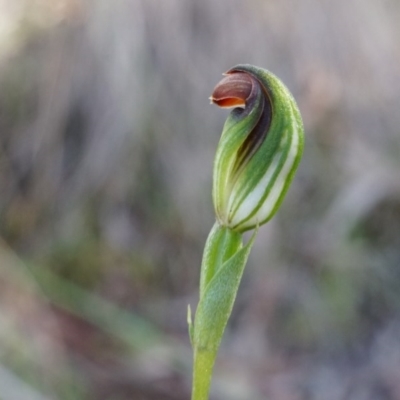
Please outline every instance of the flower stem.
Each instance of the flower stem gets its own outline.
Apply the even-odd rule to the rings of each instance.
[[[192,391],[192,395],[191,400],[208,400],[209,391],[212,377],[212,373],[216,355],[209,351],[205,350],[195,349],[194,356],[193,382]]]
[[[221,226],[217,223],[211,231],[206,243],[201,270],[200,297],[193,326],[191,321],[190,312],[188,313],[189,331],[194,352],[192,400],[208,400],[213,368],[223,334],[230,315],[248,257],[255,238],[255,233],[245,245],[242,244],[242,235],[228,228]]]

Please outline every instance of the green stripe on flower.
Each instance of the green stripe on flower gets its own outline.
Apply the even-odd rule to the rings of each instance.
[[[294,99],[286,87],[275,75],[263,69],[248,65],[239,65],[228,71],[225,78],[216,86],[211,97],[212,102],[222,107],[234,108],[226,120],[216,154],[214,165],[213,188],[213,199],[217,218],[220,224],[240,232],[251,229],[268,221],[277,211],[292,180],[301,158],[303,147],[303,126],[300,114]]]

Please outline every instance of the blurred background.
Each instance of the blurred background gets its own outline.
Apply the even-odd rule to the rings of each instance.
[[[211,198],[212,161],[226,113],[209,105],[208,97],[224,71],[238,63],[250,63],[270,69],[286,83],[297,100],[303,116],[306,133],[305,152],[299,171],[278,215],[259,232],[216,365],[211,399],[252,400],[383,400],[400,399],[400,1],[256,0],[163,0],[0,0],[0,399],[5,400],[181,400],[191,397],[191,351],[186,328],[186,304],[197,305],[199,270],[203,245],[214,220]]]

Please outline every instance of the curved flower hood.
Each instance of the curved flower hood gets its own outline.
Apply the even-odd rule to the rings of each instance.
[[[239,232],[249,230],[270,220],[279,207],[293,178],[301,158],[304,139],[302,119],[295,101],[286,86],[274,75],[267,70],[249,65],[239,65],[224,73],[225,77],[217,84],[210,99],[212,103],[224,108],[233,108],[225,123],[215,157],[213,179],[213,199],[216,215],[220,224]]]

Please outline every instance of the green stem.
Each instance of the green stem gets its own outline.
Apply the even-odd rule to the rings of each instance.
[[[208,400],[213,368],[216,356],[213,352],[195,349],[194,354],[193,382],[192,391],[192,395],[191,400]]]
[[[216,273],[223,264],[226,261],[236,253],[242,247],[242,235],[227,228],[222,226],[217,221],[210,232],[205,245],[201,267],[200,288],[200,298],[202,297],[206,287]]]
[[[196,313],[194,324],[191,323],[190,310],[188,315],[189,331],[194,352],[192,400],[208,400],[213,368],[222,336],[231,312],[246,262],[255,237],[255,233],[244,247],[242,241],[242,235],[216,223],[210,233],[206,243],[201,269],[200,290],[200,298]]]
[[[209,284],[227,260],[240,250],[242,246],[242,235],[222,226],[216,221],[206,241],[201,268],[200,287],[200,300],[202,300]],[[211,383],[212,373],[221,336],[218,341],[212,340],[212,347],[201,345],[197,339],[193,344],[194,352],[193,379],[192,400],[207,400]],[[203,324],[202,328],[208,331],[210,327]],[[189,330],[193,330],[190,326]],[[199,336],[204,337],[204,334]]]

